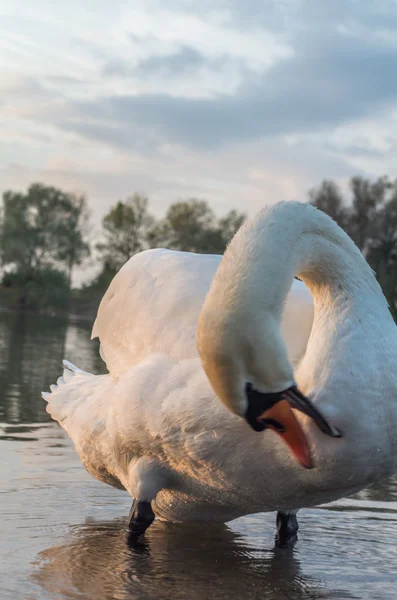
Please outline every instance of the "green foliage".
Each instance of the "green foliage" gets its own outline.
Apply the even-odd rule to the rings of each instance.
[[[104,218],[102,223],[104,241],[97,245],[101,258],[107,271],[115,273],[131,256],[149,247],[149,238],[150,232],[154,224],[154,220],[148,211],[148,199],[144,196],[138,194],[134,194],[125,201],[119,201]]]
[[[348,218],[348,210],[345,205],[345,201],[337,184],[332,181],[324,180],[319,187],[309,191],[309,198],[312,204],[333,218],[341,227],[346,229]]]
[[[152,233],[152,240],[156,246],[163,246],[177,250],[192,252],[222,254],[227,244],[245,219],[245,215],[239,214],[234,210],[230,211],[226,216],[218,221],[213,212],[206,201],[192,199],[178,202],[170,206],[163,221],[161,221]]]
[[[234,210],[230,211],[224,218],[217,220],[207,202],[195,199],[176,202],[169,207],[164,219],[157,221],[148,213],[148,201],[146,197],[135,194],[124,202],[119,201],[103,219],[103,241],[97,246],[103,262],[103,269],[90,285],[86,286],[86,290],[95,290],[106,289],[118,269],[134,254],[150,247],[165,247],[177,250],[201,253],[223,253],[227,244],[245,219],[245,215],[241,214]]]
[[[208,205],[207,202],[195,199],[186,201],[182,201],[172,204],[169,208],[164,219],[159,224],[153,236],[157,246],[161,245],[172,249],[193,252],[204,253],[219,252],[222,248],[222,239],[219,232],[216,228],[216,224],[215,215]]]
[[[89,255],[89,246],[87,241],[89,216],[85,197],[66,193],[56,188],[36,183],[30,186],[26,193],[5,192],[3,196],[3,209],[0,221],[0,255],[4,273],[2,285],[17,291],[20,306],[26,308],[62,308],[67,306],[70,295],[72,270]],[[102,240],[97,245],[102,265],[101,271],[89,285],[84,286],[78,295],[79,302],[83,302],[91,295],[103,292],[121,266],[133,255],[147,248],[162,246],[178,250],[202,253],[223,253],[226,246],[246,217],[234,210],[218,220],[206,201],[194,199],[176,202],[169,207],[164,219],[157,221],[149,214],[147,197],[135,193],[124,201],[119,201],[104,218],[102,224]]]
[[[25,309],[34,309],[39,308],[43,310],[54,309],[63,310],[67,308],[69,295],[68,279],[65,273],[56,269],[49,267],[46,267],[36,270],[27,280],[24,274],[17,272],[9,272],[4,275],[2,283],[4,287],[8,287],[17,288],[20,292],[19,302]]]
[[[15,279],[13,284],[21,287],[21,305],[48,306],[52,297],[56,306],[61,303],[55,292],[46,291],[41,295],[35,291],[48,280],[59,284],[60,289],[67,300],[73,266],[80,263],[89,253],[89,246],[85,239],[85,231],[88,215],[85,198],[66,193],[56,188],[37,183],[29,187],[26,194],[8,191],[3,194],[3,207],[0,232],[0,251],[2,266],[7,268],[7,273],[14,273]],[[61,284],[67,271],[67,283],[66,290]],[[11,275],[7,275],[5,280],[10,282]],[[54,274],[59,273],[58,280]]]
[[[225,248],[230,242],[238,230],[244,222],[246,218],[246,215],[242,213],[238,213],[237,211],[233,209],[224,217],[219,220],[218,227],[221,233],[223,240]]]
[[[105,261],[102,266],[101,270],[98,274],[93,280],[86,284],[82,288],[82,292],[85,294],[93,292],[98,292],[103,293],[107,289],[116,273],[116,269],[106,261]]]
[[[54,188],[37,183],[30,186],[26,194],[8,191],[3,194],[3,216],[1,226],[1,255],[3,265],[10,264],[14,265],[18,271],[28,273],[44,265],[52,265],[57,262],[66,263],[69,267],[79,263],[88,254],[88,244],[83,240],[82,219],[87,219],[86,204],[84,197],[77,197]]]
[[[344,198],[338,186],[334,182],[324,181],[319,188],[312,190],[309,194],[311,203],[328,214],[343,227],[364,254],[371,267],[376,271],[379,282],[389,302],[393,315],[397,317],[397,181],[391,181],[386,177],[381,177],[373,182],[361,177],[353,177],[350,183],[352,198],[351,204]]]
[[[7,190],[3,195],[3,205],[0,215],[0,256],[3,273],[2,286],[9,288],[10,294],[18,298],[21,307],[66,309],[69,303],[72,270],[89,255],[88,232],[89,215],[85,197],[64,192],[59,189],[34,182],[24,194]],[[117,270],[133,255],[149,247],[166,247],[182,251],[205,253],[222,253],[246,217],[234,209],[219,220],[206,201],[193,198],[176,202],[170,206],[162,220],[155,220],[149,212],[147,197],[134,193],[124,201],[119,201],[102,220],[102,241],[97,246],[103,267],[94,281],[80,289],[77,300],[81,303],[102,293],[106,289]],[[351,198],[345,198],[335,181],[326,180],[317,188],[308,192],[311,203],[327,213],[343,227],[359,247],[376,273],[393,312],[397,317],[397,182],[382,176],[374,181],[361,177],[353,177],[350,182]]]
[[[56,258],[66,265],[68,274],[68,283],[70,288],[73,267],[82,263],[90,254],[90,248],[87,240],[89,225],[89,213],[85,196],[76,196],[68,194],[62,200],[64,212],[64,219],[58,230],[58,249]]]

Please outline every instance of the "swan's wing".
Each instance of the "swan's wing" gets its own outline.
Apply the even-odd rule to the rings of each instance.
[[[101,302],[91,336],[100,338],[101,355],[112,375],[116,377],[151,354],[165,352],[175,359],[189,358],[197,355],[195,338],[198,315],[211,282],[220,261],[221,256],[177,252],[161,249],[156,249],[143,252],[132,257],[115,276]]]
[[[81,370],[66,362],[64,374],[43,398],[48,402],[47,411],[66,431],[72,440],[85,467],[94,477],[117,487],[127,487],[125,461],[130,457],[139,455],[158,441],[161,447],[153,449],[156,456],[164,450],[164,443],[169,448],[183,448],[183,452],[202,459],[210,452],[213,424],[219,411],[225,411],[220,420],[235,418],[215,397],[203,372],[196,348],[196,334],[197,318],[220,257],[156,251],[142,254],[129,261],[115,278],[101,304],[93,333],[100,336],[103,352],[111,371],[110,375],[95,376]],[[291,359],[295,364],[304,353],[310,332],[313,312],[311,296],[303,284],[295,282],[288,297],[283,317],[284,334]]]
[[[204,255],[157,249],[143,252],[132,257],[116,275],[102,299],[92,333],[92,337],[100,337],[101,355],[112,375],[118,377],[132,366],[152,354],[164,352],[176,360],[197,357],[196,342],[196,332],[198,316],[212,280],[222,258],[217,255]],[[310,333],[313,319],[313,303],[310,293],[302,282],[294,280],[286,304],[283,317],[282,330],[291,361],[295,366],[304,353]]]

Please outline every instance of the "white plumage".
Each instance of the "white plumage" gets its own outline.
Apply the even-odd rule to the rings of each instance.
[[[349,238],[327,217],[306,204],[283,203],[267,209],[242,227],[223,257],[158,250],[145,251],[131,258],[115,277],[101,302],[93,329],[93,337],[98,336],[109,374],[94,376],[65,361],[65,372],[48,394],[43,392],[49,414],[68,432],[85,467],[94,477],[117,487],[125,488],[134,498],[151,501],[157,517],[175,521],[208,519],[225,521],[244,514],[269,510],[290,510],[336,499],[355,491],[394,471],[396,465],[397,379],[395,372],[397,343],[396,330],[380,288],[368,266]],[[222,336],[229,355],[240,361],[242,349],[229,342],[241,328],[252,328],[252,338],[274,334],[265,328],[270,313],[277,323],[282,312],[281,330],[297,385],[343,433],[343,439],[325,437],[305,415],[297,416],[309,440],[317,468],[305,471],[292,457],[286,445],[271,431],[260,433],[250,430],[247,423],[218,400],[207,378],[196,347],[197,323],[212,282],[201,319],[219,319],[214,330]],[[278,356],[272,356],[270,343],[252,361],[277,365]],[[310,290],[302,282],[292,279],[298,272]]]

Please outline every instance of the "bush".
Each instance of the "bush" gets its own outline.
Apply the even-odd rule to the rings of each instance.
[[[50,267],[46,267],[36,271],[29,276],[23,275],[17,272],[9,272],[4,275],[2,282],[4,287],[17,289],[19,293],[19,302],[22,307],[29,309],[67,309],[69,301],[69,295],[68,280],[65,273],[56,269]]]

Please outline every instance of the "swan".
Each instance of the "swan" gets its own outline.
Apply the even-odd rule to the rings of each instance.
[[[330,501],[353,493],[392,473],[396,469],[397,379],[394,369],[397,359],[396,328],[372,270],[347,234],[328,216],[306,203],[286,202],[267,207],[240,228],[222,257],[156,249],[145,251],[131,258],[113,279],[100,304],[91,335],[100,339],[100,353],[110,373],[101,376],[88,373],[64,360],[65,372],[44,396],[48,413],[67,431],[87,471],[97,479],[129,492],[134,499],[129,517],[129,528],[133,535],[143,534],[155,518],[171,521],[226,521],[255,512],[276,511],[279,536],[293,536],[298,529],[297,510]]]

